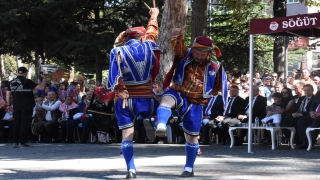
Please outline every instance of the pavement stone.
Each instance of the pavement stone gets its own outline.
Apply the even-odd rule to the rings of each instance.
[[[124,179],[126,174],[126,167],[124,159],[120,155],[120,143],[106,145],[96,144],[55,144],[31,143],[32,148],[12,148],[12,144],[0,144],[0,180],[25,180],[29,179],[50,180],[92,180],[115,179]],[[201,146],[203,153],[200,157],[197,157],[195,164],[195,177],[189,179],[208,179],[231,180],[260,179],[262,180],[287,179],[307,179],[305,180],[319,179],[320,150],[320,146],[316,145],[311,151],[296,149],[292,149],[288,146],[284,145],[278,146],[276,150],[271,150],[271,146],[265,146],[253,145],[252,148],[253,153],[248,153],[246,145],[230,148],[226,145],[213,145]],[[183,169],[185,161],[184,150],[184,145],[174,144],[134,144],[135,161],[138,179],[180,179],[179,176]]]

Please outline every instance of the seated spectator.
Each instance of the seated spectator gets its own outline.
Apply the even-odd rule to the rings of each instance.
[[[287,116],[282,120],[281,125],[285,127],[295,127],[296,131],[296,135],[295,138],[297,142],[299,142],[298,129],[298,125],[297,127],[298,120],[308,115],[309,111],[310,111],[310,107],[314,99],[313,91],[313,86],[312,86],[308,84],[303,87],[303,88],[305,96],[299,97],[298,100],[293,109],[291,112],[293,112],[288,116]],[[289,139],[290,135],[289,131],[286,131],[285,135],[287,139],[288,137]]]
[[[264,71],[263,78],[267,77],[271,77],[269,76],[269,72],[266,71],[265,73]]]
[[[67,90],[67,94],[68,96],[72,96],[73,98],[73,102],[77,103],[78,104],[80,103],[82,98],[85,94],[85,93],[80,90],[81,88],[80,84],[77,82],[73,82],[68,86]]]
[[[267,102],[266,98],[260,95],[259,94],[259,89],[257,86],[253,86],[253,90],[252,88],[253,93],[253,97],[252,104],[253,102],[252,109],[252,120],[254,124],[254,122],[256,118],[263,119],[266,115],[265,107],[267,106]],[[249,97],[247,97],[244,101],[243,105],[241,105],[241,108],[238,115],[238,120],[242,122],[243,123],[247,123],[249,119]],[[242,130],[240,132],[239,141],[242,142],[244,137],[246,133],[246,131]]]
[[[232,74],[228,73],[230,74],[227,74],[228,87],[230,84],[232,84],[232,78],[233,80]]]
[[[182,122],[179,116],[178,117],[178,112],[176,111],[172,111],[172,116],[170,117],[168,122],[172,130],[172,135],[177,138],[178,142],[176,143],[181,144],[185,144],[185,140],[184,133],[182,129]]]
[[[221,135],[222,137],[221,142],[224,146],[227,142],[227,138],[228,140],[229,136],[228,132],[229,126],[235,126],[241,121],[237,119],[237,117],[242,107],[241,107],[244,103],[244,99],[239,96],[239,88],[236,86],[231,86],[233,87],[229,88],[229,92],[230,98],[229,96],[228,101],[225,109],[220,108],[219,116],[217,116],[216,120],[217,122],[221,122],[222,127],[222,131]],[[234,144],[237,145],[241,145],[238,141]]]
[[[58,94],[59,96],[59,100],[63,103],[65,101],[67,94],[66,87],[64,83],[60,83],[59,88]]]
[[[267,116],[261,120],[262,124],[266,124],[269,121],[273,121],[271,122],[277,126],[280,126],[281,118],[281,114],[283,113],[284,109],[284,104],[282,102],[282,97],[281,93],[274,93],[272,96],[274,103],[270,106],[266,106]]]
[[[274,88],[271,84],[271,80],[272,78],[268,76],[264,78],[263,77],[263,81],[264,87],[265,87],[269,90],[270,94],[269,95],[265,94],[265,96],[267,99],[267,104],[269,105],[273,104],[271,103],[272,101],[272,95],[274,92]]]
[[[249,88],[249,84],[245,83],[244,83],[242,87],[242,90],[239,91],[239,96],[243,98],[244,99],[249,96],[250,93]]]
[[[281,93],[281,92],[283,88],[283,84],[279,82],[277,82],[274,86],[274,91],[275,89],[274,93],[275,92]]]
[[[2,92],[0,92],[0,129],[0,133],[2,136],[2,142],[4,143],[11,142],[13,137],[13,127],[14,123],[13,112],[13,107],[11,106],[7,106],[6,103],[2,97]],[[4,128],[6,126],[10,127],[9,128],[7,133]],[[13,100],[11,95],[11,102]]]
[[[235,78],[233,79],[231,84],[229,84],[229,87],[234,86],[238,86],[239,89],[242,89],[242,87],[241,83],[240,78]]]
[[[242,76],[241,81],[242,81],[246,84],[250,83],[249,82],[250,76],[250,72],[249,71],[244,75]]]
[[[264,86],[261,79],[253,78],[253,84],[259,87],[259,91],[261,96],[266,97],[268,99],[271,94],[270,90],[266,87]]]
[[[272,88],[273,86],[272,87],[271,82],[272,78],[269,76],[263,78],[263,82],[264,86],[269,87],[267,88]]]
[[[72,120],[67,121],[67,142],[70,143],[74,143],[73,134],[74,130],[75,129],[73,128],[78,126],[78,124],[82,123],[82,125],[83,131],[82,129],[81,143],[87,143],[88,137],[89,137],[90,127],[91,122],[93,121],[92,114],[89,114],[89,112],[87,110],[90,104],[92,97],[93,93],[92,91],[88,91],[84,100],[80,103],[75,115],[74,115]]]
[[[114,116],[114,102],[111,97],[114,96],[112,92],[103,88],[106,86],[96,86],[98,87],[94,88],[94,92],[92,96],[92,99],[90,99],[90,104],[88,110],[93,116],[93,123],[95,126],[96,131],[92,134],[96,134],[98,138],[99,143],[111,143],[106,139],[106,135],[110,132],[108,131],[116,124]],[[134,130],[137,132],[138,136],[135,137],[137,142],[140,141],[140,142],[144,142],[145,135],[143,125],[143,120],[139,121],[135,121],[138,123],[134,125],[141,127]],[[140,139],[138,138],[136,137],[140,137]]]
[[[80,103],[83,96],[86,95],[85,91],[81,91],[81,85],[78,83],[75,84],[76,90],[76,96],[78,97],[76,97],[78,101],[78,103]]]
[[[313,80],[315,84],[316,85],[317,85],[318,90],[320,86],[320,78],[317,76],[316,75],[313,79]]]
[[[41,121],[44,121],[46,114],[46,112],[43,108],[39,109],[35,108],[41,106],[38,102],[40,102],[44,101],[44,98],[39,96],[38,90],[34,90],[33,92],[34,96],[35,105],[33,109],[32,119],[31,124],[31,130],[32,136],[30,138],[32,142],[36,142],[38,139],[39,134],[35,127],[35,123],[36,124]],[[45,141],[45,139],[42,140]]]
[[[48,92],[51,91],[55,92],[56,93],[58,92],[55,86],[52,85],[51,80],[52,79],[48,78],[46,84],[46,88],[44,90],[40,90],[38,91],[39,95],[39,96],[46,97]],[[47,91],[46,89],[47,87]]]
[[[11,106],[5,106],[0,109],[0,117],[2,117],[2,119],[0,119],[0,132],[2,135],[2,142],[5,143],[9,142],[10,143],[12,141],[13,135],[14,117],[13,119],[13,107]],[[10,127],[6,133],[4,127],[6,126]]]
[[[295,84],[294,87],[295,96],[296,98],[304,96],[304,93],[303,88],[305,84],[301,82],[299,82]]]
[[[288,81],[290,85],[290,82],[293,78],[293,82],[296,78],[296,76],[298,71],[295,69],[294,70],[293,68],[291,77],[288,77]]]
[[[209,140],[209,123],[210,121],[215,121],[215,117],[216,118],[223,107],[223,103],[222,96],[217,94],[211,98],[208,99],[206,104],[203,108],[203,117],[201,129],[202,131],[202,145],[207,145],[210,143]],[[233,88],[235,88],[234,86]],[[213,123],[215,122],[211,122]]]
[[[310,77],[310,71],[307,69],[303,69],[301,75],[302,76],[298,79],[290,79],[290,82],[288,82],[292,85],[294,85],[298,83],[299,82],[301,82],[305,84],[314,84],[313,80]]]
[[[254,77],[256,79],[261,79],[261,76],[259,72],[255,72]]]
[[[88,84],[89,90],[92,91],[93,91],[96,86],[96,84],[95,80],[90,80]]]
[[[242,71],[240,71],[236,66],[233,70],[233,77],[238,78],[240,78],[241,79],[243,74]]]
[[[50,86],[46,86],[43,92],[40,90],[38,90],[38,93],[41,93],[41,97],[45,98],[46,100],[47,98],[48,92],[50,92]]]
[[[36,127],[37,132],[45,137],[43,140],[45,142],[52,142],[52,139],[56,139],[58,138],[57,129],[60,125],[57,120],[61,117],[61,112],[59,111],[59,107],[61,103],[61,101],[57,99],[57,96],[55,92],[51,91],[49,92],[48,93],[47,100],[42,101],[38,99],[36,106],[36,110],[44,110],[46,115],[45,116],[45,121],[41,121],[35,124],[35,129]]]
[[[62,113],[62,114],[61,118],[58,119],[58,123],[59,123],[61,127],[62,137],[62,141],[65,142],[66,140],[66,125],[67,121],[68,121],[72,120],[75,113],[78,107],[79,107],[78,104],[74,103],[71,96],[67,96],[65,99],[65,102],[60,105],[59,108],[59,109]]]
[[[308,146],[308,141],[306,135],[306,128],[310,126],[311,127],[315,128],[319,128],[320,126],[320,90],[318,90],[312,103],[310,107],[310,110],[309,115],[305,116],[298,120],[298,129],[299,139],[301,143],[298,147],[300,149],[306,149]],[[312,145],[314,145],[316,143],[316,139],[319,133],[319,130],[315,130],[311,132],[312,141]]]
[[[85,77],[81,76],[77,76],[76,78],[76,82],[79,83],[80,87],[80,89],[79,90],[83,93],[87,92],[88,90],[89,92],[89,88]]]
[[[276,72],[273,72],[271,76],[273,82],[274,81],[275,83],[279,82],[278,75]]]
[[[284,117],[288,114],[286,113],[291,113],[291,112],[294,107],[296,103],[296,99],[293,97],[292,90],[286,87],[284,88],[283,88],[281,92],[282,96],[282,103],[283,103],[285,108],[283,113]]]
[[[285,107],[282,101],[282,97],[281,93],[277,93],[277,92],[272,95],[272,96],[274,103],[270,106],[266,106],[267,113],[266,117],[261,120],[261,122],[263,125],[269,123],[267,122],[273,121],[271,122],[277,126],[280,126],[281,120],[281,115],[283,112]],[[266,142],[265,141],[265,129],[262,129],[261,132],[261,136],[260,143]],[[280,132],[280,136],[282,136],[282,132]]]

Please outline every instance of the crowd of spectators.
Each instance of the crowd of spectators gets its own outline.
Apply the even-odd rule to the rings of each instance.
[[[262,77],[259,72],[253,72],[253,111],[252,118],[254,124],[258,118],[260,125],[266,124],[270,124],[274,126],[280,126],[295,127],[296,130],[295,141],[299,148],[304,149],[308,146],[305,131],[307,127],[320,127],[320,95],[319,86],[320,88],[319,77],[320,73],[317,71],[310,72],[307,68],[301,71],[293,70],[292,75],[287,80],[275,73],[264,72]],[[232,72],[227,71],[227,75],[229,90],[229,98],[225,109],[220,108],[218,115],[210,117],[212,122],[216,124],[211,127],[216,127],[215,131],[221,134],[221,143],[226,145],[229,140],[228,129],[231,126],[237,126],[248,122],[248,110],[249,82],[250,76],[249,71],[245,74],[237,68],[234,68]],[[244,140],[245,130],[240,131],[233,136],[237,136],[235,145],[241,145]],[[270,138],[261,130],[260,141],[261,144],[270,144]],[[290,133],[285,130],[280,132],[281,142],[286,142],[290,137]],[[319,131],[312,132],[312,141],[314,146]],[[207,140],[202,140],[203,144],[207,144]],[[203,121],[207,121],[205,118]]]
[[[319,88],[320,83],[319,78],[319,72],[314,72],[310,73],[308,69],[304,69],[300,72],[296,70],[292,70],[292,76],[287,79],[279,78],[277,73],[264,72],[262,75],[258,72],[254,72],[253,83],[253,110],[252,119],[259,119],[260,123],[270,123],[276,126],[286,126],[295,127],[297,132],[295,137],[296,143],[301,148],[306,148],[307,144],[305,130],[308,126],[315,127],[320,127]],[[85,112],[92,98],[95,83],[92,79],[88,82],[84,77],[78,76],[75,81],[70,83],[62,82],[59,84],[52,84],[51,80],[47,80],[46,87],[42,90],[34,90],[34,97],[36,104],[34,108],[33,120],[30,126],[29,140],[50,143],[60,142],[73,143],[79,139],[79,143],[86,143],[90,141],[96,142],[97,140],[94,124],[94,115]],[[227,75],[229,94],[229,99],[224,108],[221,94],[217,94],[208,100],[207,104],[203,107],[203,117],[200,141],[203,145],[210,144],[209,128],[215,133],[220,135],[219,142],[226,145],[230,140],[228,129],[231,126],[237,126],[248,122],[249,110],[249,71],[245,74],[238,68],[234,68],[232,72],[226,71]],[[8,88],[8,82],[3,82],[1,87],[0,110],[0,132],[2,142],[11,142],[12,138],[12,128],[14,124],[14,118],[12,114],[12,108],[5,106],[5,95]],[[148,139],[143,123],[137,119],[135,126],[135,143],[143,143],[149,140],[154,143],[162,143],[166,140],[157,137],[154,139]],[[179,143],[185,143],[181,126],[181,120],[177,115],[173,115],[172,118],[178,118],[178,121],[167,121],[173,131],[173,136],[179,140]],[[234,133],[236,141],[235,145],[241,145],[247,132],[243,130]],[[266,144],[270,143],[270,138],[262,131],[260,142],[262,144]],[[78,124],[82,124],[82,134],[80,138],[77,138],[74,131]],[[282,142],[290,138],[290,133],[286,131],[280,133]],[[313,132],[313,143],[315,143],[318,131]],[[94,138],[89,138],[90,132]],[[117,137],[119,133],[113,133]],[[9,127],[7,130],[3,127]]]
[[[97,142],[97,133],[96,133],[93,121],[92,114],[87,110],[91,101],[95,85],[95,81],[91,79],[88,83],[85,78],[81,76],[77,76],[74,82],[68,83],[64,81],[58,84],[56,83],[52,83],[50,79],[47,80],[44,90],[33,90],[35,104],[32,117],[29,126],[28,140],[34,142],[55,143],[59,142],[74,143],[76,138],[81,143],[85,143],[89,142],[89,133],[91,133],[93,142]],[[3,81],[1,86],[0,99],[0,141],[4,143],[11,142],[13,141],[13,136],[14,120],[12,107],[14,104],[7,106],[6,101],[6,93],[10,84],[9,81]],[[82,133],[81,137],[77,138],[77,134],[73,130],[78,127],[80,123],[81,125],[79,129]]]

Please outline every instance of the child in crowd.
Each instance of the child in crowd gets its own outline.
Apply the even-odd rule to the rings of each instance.
[[[59,92],[58,90],[59,95],[59,99],[61,102],[65,102],[65,101],[67,94],[66,88],[64,83],[60,83],[59,88]]]
[[[50,86],[46,86],[44,90],[43,98],[47,99],[47,95],[49,91],[50,93]]]
[[[277,92],[272,95],[272,98],[274,102],[272,105],[266,107],[267,112],[267,116],[261,120],[263,126],[268,122],[272,120],[272,123],[276,125],[276,126],[280,126],[281,119],[281,115],[284,111],[284,105],[282,102],[282,94]],[[260,141],[261,143],[265,142],[265,137],[264,139],[265,132],[264,128],[262,131],[261,129],[261,137]],[[280,134],[282,137],[282,133],[280,129]]]

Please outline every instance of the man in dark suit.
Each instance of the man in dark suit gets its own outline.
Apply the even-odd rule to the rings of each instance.
[[[225,109],[224,110],[220,112],[220,116],[219,116],[215,119],[220,122],[221,122],[222,126],[222,138],[221,142],[223,145],[226,144],[226,140],[229,136],[228,134],[228,130],[230,126],[235,126],[240,122],[237,118],[238,114],[239,113],[241,109],[241,105],[244,103],[244,99],[239,96],[239,90],[238,86],[232,86],[229,88],[229,92],[230,98],[229,96],[228,101]],[[235,145],[237,144],[236,142]]]
[[[209,128],[214,128],[215,133],[217,133],[217,131],[215,131],[217,126],[216,125],[215,119],[219,114],[219,113],[223,107],[223,100],[222,96],[217,94],[211,98],[209,98],[207,103],[203,108],[203,117],[201,129],[202,131],[202,145],[208,145],[209,143]]]
[[[303,96],[299,98],[297,103],[294,107],[290,116],[286,117],[281,121],[281,125],[284,126],[291,127],[295,127],[297,133],[296,134],[295,138],[299,143],[298,128],[298,120],[308,115],[310,110],[310,107],[314,99],[314,95],[313,94],[314,90],[312,85],[308,84],[303,86],[303,89],[305,96]],[[288,131],[284,131],[285,133],[286,138],[290,136],[290,132]],[[306,131],[302,132],[305,133],[305,132]]]
[[[82,123],[82,125],[83,131],[82,129],[81,143],[87,143],[87,142],[89,135],[90,129],[90,125],[93,120],[93,115],[89,112],[87,111],[91,101],[93,93],[92,91],[88,91],[84,100],[84,101],[79,103],[79,106],[77,110],[75,115],[73,116],[73,120],[69,120],[66,125],[67,127],[67,142],[70,143],[74,143],[73,137],[74,127],[77,127],[78,123]]]
[[[252,107],[252,120],[254,124],[255,118],[259,118],[259,120],[263,119],[266,115],[266,111],[265,107],[267,106],[267,99],[259,94],[259,87],[257,86],[253,86],[253,98],[252,102],[253,106]],[[249,117],[249,97],[247,97],[244,101],[243,105],[240,107],[242,108],[238,116],[238,119],[243,123],[248,123]],[[239,141],[242,142],[247,130],[241,130],[239,138]]]
[[[306,128],[309,126],[314,128],[318,127],[316,128],[320,127],[320,91],[319,89],[310,107],[310,110],[309,115],[306,116],[298,120],[298,132],[300,141],[302,141],[302,143],[297,147],[301,149],[305,149],[308,147],[308,143],[306,135]],[[312,138],[312,144],[314,145],[316,141],[316,139],[319,133],[319,130],[315,130],[311,132]]]

